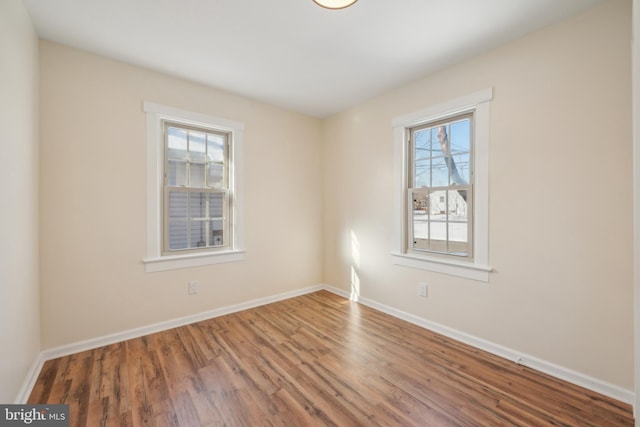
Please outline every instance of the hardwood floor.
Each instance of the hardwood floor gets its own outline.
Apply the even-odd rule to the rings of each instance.
[[[53,360],[46,362],[29,399],[29,403],[69,403],[71,426],[433,426],[634,426],[630,406],[489,354],[324,291],[310,294]]]

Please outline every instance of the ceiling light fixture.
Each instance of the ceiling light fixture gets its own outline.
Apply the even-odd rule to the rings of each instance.
[[[346,8],[354,4],[358,0],[312,0],[317,4],[322,7],[329,9],[341,9]]]

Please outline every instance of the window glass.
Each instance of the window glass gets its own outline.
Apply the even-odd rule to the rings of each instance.
[[[413,156],[410,166],[410,192],[412,199],[412,209],[409,213],[411,223],[409,241],[410,249],[448,255],[463,257],[471,257],[472,253],[471,241],[472,229],[469,217],[472,201],[471,195],[473,186],[472,177],[472,136],[473,114],[464,115],[425,124],[410,130],[411,152]]]
[[[211,162],[223,163],[225,156],[225,147],[226,143],[224,135],[214,134],[207,134],[207,149],[208,161]]]
[[[170,250],[188,249],[187,234],[187,221],[178,221],[170,220],[169,225],[169,234],[171,237],[169,247]]]
[[[188,139],[189,160],[196,162],[205,162],[206,147],[205,138],[206,138],[204,133],[196,131],[188,131]]]
[[[230,242],[228,225],[229,193],[227,176],[228,154],[228,134],[215,132],[180,124],[165,122],[166,159],[165,166],[165,217],[164,247],[166,252],[222,247]]]
[[[188,216],[187,202],[188,198],[188,192],[173,191],[169,191],[169,202],[168,211],[170,219],[179,219],[186,220]]]

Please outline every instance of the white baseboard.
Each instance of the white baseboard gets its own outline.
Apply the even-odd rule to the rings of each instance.
[[[128,330],[108,335],[61,346],[43,351],[43,360],[45,361],[72,354],[100,347],[151,334],[197,322],[229,314],[283,300],[324,289],[319,285],[292,291],[261,298],[204,312]]]
[[[550,375],[557,378],[591,390],[631,405],[635,404],[635,393],[631,391],[572,370],[508,348],[425,319],[405,312],[364,297],[359,297],[357,302],[378,310],[390,315],[464,343],[527,367]],[[349,299],[349,294],[344,290],[324,285],[324,289]]]
[[[121,332],[45,350],[41,353],[34,363],[15,402],[25,404],[29,396],[45,361],[146,335],[260,306],[317,291],[323,289],[348,299],[352,298],[349,293],[336,287],[321,284],[229,306]],[[359,297],[357,302],[411,323],[520,364],[629,404],[634,405],[636,396],[633,392],[554,364],[470,335],[363,297]]]
[[[42,369],[45,359],[43,358],[43,354],[41,351],[37,356],[28,372],[24,382],[13,404],[26,404],[33,388]]]

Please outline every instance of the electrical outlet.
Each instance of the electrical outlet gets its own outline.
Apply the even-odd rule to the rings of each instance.
[[[188,293],[189,295],[193,295],[198,294],[199,290],[199,282],[194,280],[192,280],[189,282],[188,289]]]
[[[428,288],[426,283],[422,282],[420,283],[418,283],[418,296],[424,297],[428,297]]]

